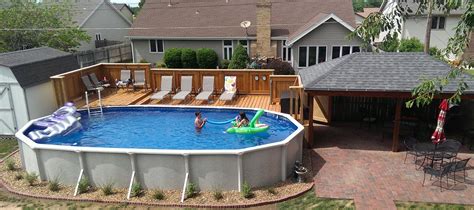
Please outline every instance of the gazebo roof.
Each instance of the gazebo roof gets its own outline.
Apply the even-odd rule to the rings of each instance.
[[[411,93],[412,89],[418,85],[424,79],[431,79],[444,76],[452,69],[449,65],[425,53],[403,52],[393,52],[375,53],[366,52],[351,54],[316,65],[305,68],[298,71],[306,91],[329,92],[368,92],[401,93]],[[451,93],[456,91],[458,82],[454,81],[443,88],[443,93]],[[474,87],[474,79],[467,74],[462,76],[469,87]],[[464,94],[474,94],[474,88],[469,88]]]

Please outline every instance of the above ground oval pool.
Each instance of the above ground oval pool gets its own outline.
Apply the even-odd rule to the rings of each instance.
[[[245,181],[253,187],[268,186],[284,180],[291,174],[295,161],[302,160],[303,126],[288,115],[267,110],[259,119],[259,123],[270,125],[268,131],[252,134],[232,134],[224,132],[230,127],[231,123],[217,124],[207,123],[201,131],[194,128],[195,111],[200,111],[203,117],[215,122],[223,122],[235,118],[242,110],[250,120],[259,110],[251,109],[212,107],[151,106],[128,106],[126,107],[105,107],[102,114],[89,117],[86,110],[80,110],[82,127],[65,135],[59,135],[34,141],[28,137],[29,132],[37,129],[34,124],[35,120],[31,121],[17,132],[16,136],[19,140],[20,152],[23,168],[28,172],[36,172],[42,180],[58,179],[61,183],[75,186],[81,177],[87,177],[94,187],[113,182],[116,187],[129,187],[132,181],[140,182],[145,188],[182,189],[185,181],[195,183],[201,190],[238,190]]]

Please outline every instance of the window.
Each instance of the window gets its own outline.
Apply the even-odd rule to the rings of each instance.
[[[286,40],[283,40],[282,43],[282,57],[283,61],[291,62],[291,50],[292,52],[291,48],[286,45]]]
[[[360,46],[333,46],[332,49],[332,59],[335,59],[343,56],[346,55],[361,51]]]
[[[445,27],[445,17],[441,16],[433,16],[432,19],[432,24],[431,28],[434,29],[444,29]]]
[[[233,49],[233,44],[232,40],[224,40],[223,43],[223,59],[230,60],[232,59]]]
[[[301,67],[306,67],[321,63],[326,61],[326,56],[327,49],[326,51],[326,46],[303,46],[299,47],[299,55],[298,66]]]
[[[95,35],[95,39],[98,40],[103,40],[101,38],[101,34],[100,33],[96,33]]]
[[[150,40],[150,52],[153,53],[162,53],[163,51],[163,40]]]
[[[239,40],[239,44],[241,45],[246,49],[247,53],[249,52],[248,49],[248,41],[246,40]]]

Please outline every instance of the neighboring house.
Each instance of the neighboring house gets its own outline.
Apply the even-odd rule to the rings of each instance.
[[[131,8],[126,4],[117,3],[113,3],[113,6],[119,11],[131,22],[133,22],[133,12]]]
[[[127,35],[132,24],[132,20],[119,10],[108,0],[74,0],[76,1],[71,1],[73,14],[72,20],[77,24],[79,28],[85,30],[92,39],[88,42],[83,42],[77,50],[80,51],[92,50],[98,47],[101,47],[105,45],[115,44],[126,41],[128,40],[124,37]],[[66,0],[42,0],[46,3],[55,3],[59,1],[68,1]],[[125,13],[127,9],[123,9]]]
[[[427,21],[426,15],[415,15],[419,5],[418,0],[385,0],[379,11],[385,14],[391,13],[398,3],[402,8],[409,7],[414,12],[407,16],[405,20],[401,20],[401,33],[399,39],[416,37],[424,44]],[[449,38],[455,34],[455,29],[462,15],[465,11],[465,9],[452,10],[449,15],[444,14],[443,12],[435,9],[433,12],[431,31],[430,47],[436,47],[440,49],[446,49]],[[382,34],[378,41],[382,41],[386,34]],[[463,0],[464,3],[468,1]]]
[[[212,48],[218,55],[220,59],[230,60],[235,47],[240,43],[248,50],[250,56],[277,57],[289,62],[295,67],[306,67],[361,50],[361,40],[357,38],[349,41],[346,37],[355,28],[355,19],[351,2],[346,0],[296,0],[288,1],[266,0],[241,0],[237,1],[227,0],[213,0],[203,1],[181,0],[162,1],[158,0],[147,0],[134,22],[132,29],[129,34],[132,44],[134,61],[137,62],[143,59],[152,63],[162,60],[165,50],[171,48]],[[251,25],[246,29],[241,27],[242,21],[250,21]]]
[[[356,24],[357,26],[361,24],[370,14],[375,12],[379,12],[380,8],[363,8],[363,11],[361,12],[356,12],[355,14],[355,18]]]
[[[50,78],[51,76],[80,68],[74,55],[48,47],[42,47],[25,50],[5,53],[0,54],[0,135],[13,135],[19,127],[21,127],[30,120],[50,114],[57,108],[56,98],[54,88]]]

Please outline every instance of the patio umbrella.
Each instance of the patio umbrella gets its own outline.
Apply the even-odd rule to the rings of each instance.
[[[446,114],[449,108],[449,104],[447,100],[445,99],[443,99],[439,107],[440,108],[440,112],[438,116],[437,125],[434,132],[431,137],[431,139],[434,144],[438,144],[442,141],[446,140],[443,127],[444,127]]]

